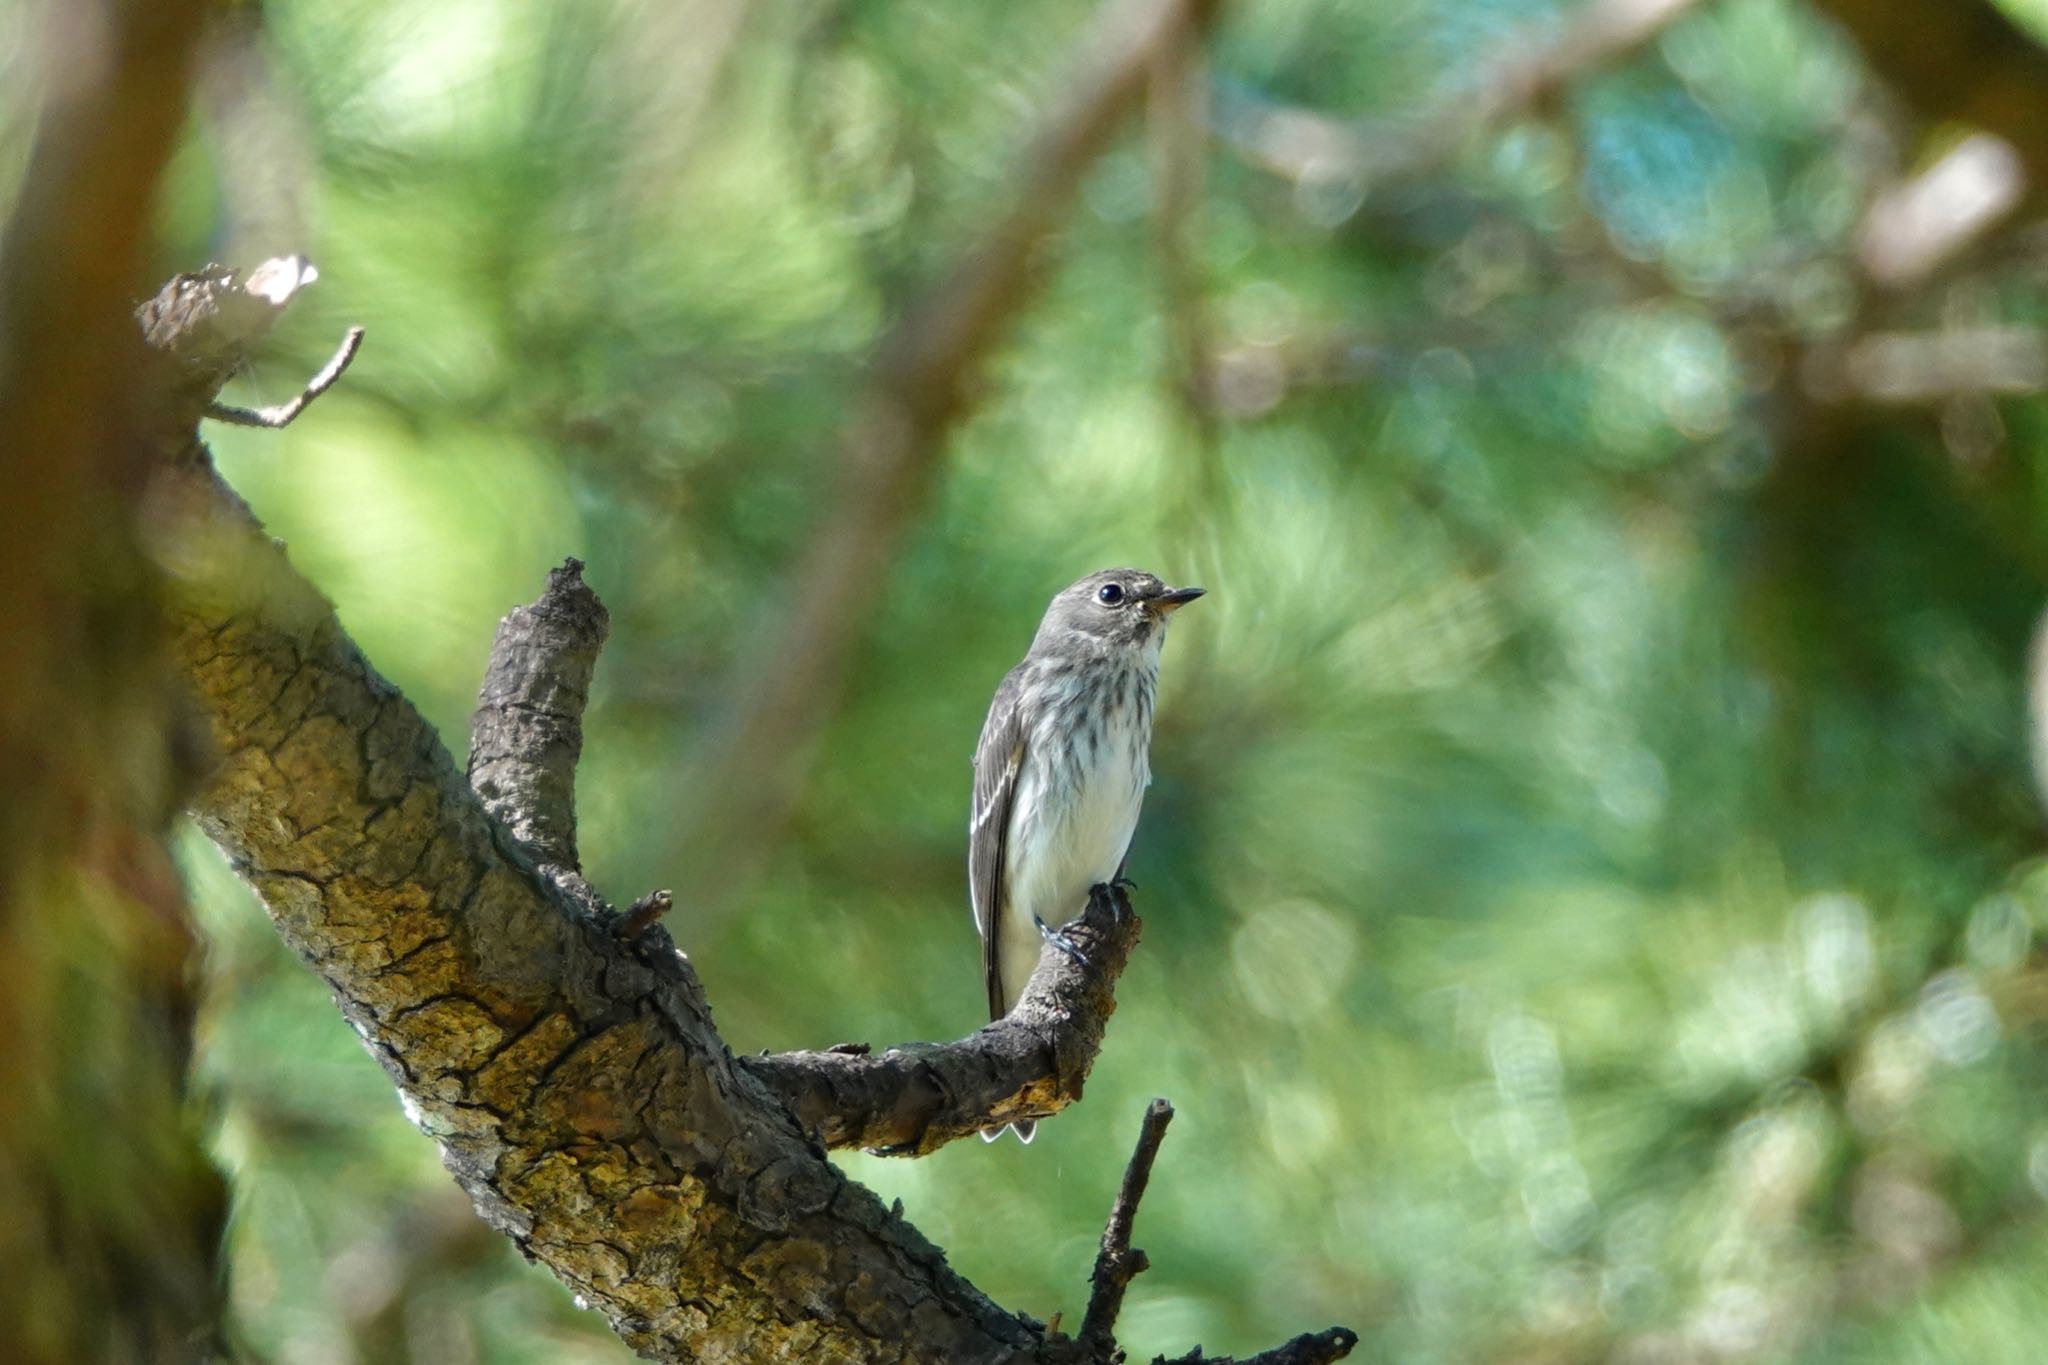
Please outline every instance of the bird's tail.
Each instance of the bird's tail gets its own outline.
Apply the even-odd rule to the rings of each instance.
[[[1007,1125],[1006,1129],[984,1130],[979,1135],[985,1143],[992,1143],[998,1140],[1004,1131],[1014,1133],[1022,1143],[1029,1144],[1034,1138],[1037,1124],[1035,1120],[1022,1120]]]

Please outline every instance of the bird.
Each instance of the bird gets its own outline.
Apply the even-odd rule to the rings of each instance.
[[[1150,573],[1128,567],[1090,573],[1053,596],[1025,657],[1004,677],[995,692],[976,748],[969,828],[969,896],[980,940],[989,1019],[1000,1020],[1015,1006],[1038,962],[1044,941],[1079,956],[1058,929],[1083,913],[1095,886],[1120,882],[1150,777],[1149,750],[1161,648],[1172,613],[1205,594],[1201,587],[1172,588]],[[1035,1121],[1007,1125],[1027,1144],[1035,1133]],[[993,1142],[999,1130],[981,1134]]]

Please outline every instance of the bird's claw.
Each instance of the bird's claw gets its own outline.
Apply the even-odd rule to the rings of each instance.
[[[1079,965],[1085,968],[1090,965],[1089,959],[1083,950],[1062,930],[1051,928],[1040,918],[1034,916],[1034,923],[1046,943],[1051,945],[1072,959]]]

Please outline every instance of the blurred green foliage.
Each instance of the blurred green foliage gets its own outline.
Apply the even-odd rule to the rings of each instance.
[[[215,61],[163,215],[163,269],[304,250],[325,275],[232,400],[266,402],[292,391],[351,322],[370,338],[349,378],[288,433],[211,432],[221,465],[381,667],[460,745],[494,622],[566,555],[581,555],[614,614],[580,782],[585,860],[620,901],[661,884],[735,1049],[953,1037],[977,1026],[980,992],[963,876],[969,757],[986,700],[1058,586],[1123,562],[1211,588],[1169,644],[1153,786],[1132,867],[1148,929],[1087,1098],[1023,1146],[959,1144],[924,1162],[847,1159],[1005,1307],[1077,1318],[1092,1250],[1146,1098],[1179,1106],[1138,1233],[1153,1259],[1122,1324],[1134,1359],[1165,1349],[1248,1350],[1332,1321],[1360,1327],[1372,1360],[2037,1360],[2048,1152],[2037,935],[2048,901],[2025,759],[2023,651],[2048,573],[2048,410],[2036,396],[1887,409],[1813,398],[1796,377],[1802,355],[1868,326],[2048,325],[2041,270],[1989,263],[1874,303],[1850,253],[1864,205],[1905,156],[1853,51],[1795,0],[1717,0],[1414,177],[1374,187],[1280,179],[1216,141],[1189,241],[1198,300],[1163,294],[1146,140],[1134,129],[1096,166],[888,584],[792,827],[736,914],[697,924],[666,826],[732,656],[780,610],[872,339],[994,212],[1034,112],[1057,97],[1086,6],[825,3],[272,0]],[[617,1360],[617,1342],[478,1224],[312,977],[290,961],[244,890],[196,839],[186,862],[211,945],[200,1065],[232,1182],[235,1330],[277,1362]],[[1420,111],[1485,90],[1486,53],[1556,33],[1577,11],[1536,0],[1278,1],[1232,9],[1211,59],[1216,102],[1302,106],[1394,140]],[[1213,444],[1168,380],[1171,308],[1198,307],[1217,373]]]

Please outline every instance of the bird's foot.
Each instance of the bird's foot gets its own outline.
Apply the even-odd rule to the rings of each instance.
[[[1083,967],[1090,965],[1088,957],[1076,943],[1062,930],[1049,927],[1042,918],[1034,917],[1034,923],[1044,940]]]

